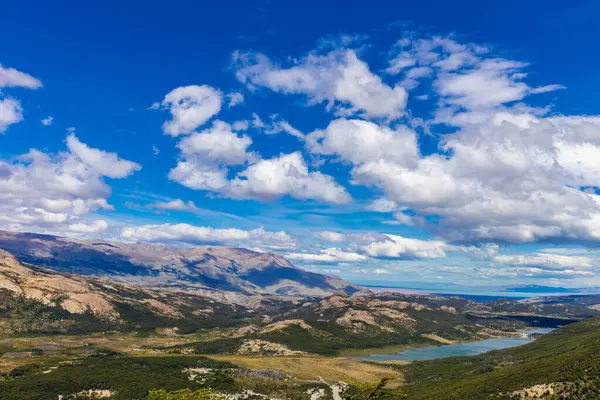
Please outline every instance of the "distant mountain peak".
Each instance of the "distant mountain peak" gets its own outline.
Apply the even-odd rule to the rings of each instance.
[[[164,245],[140,242],[132,243],[67,238],[49,235],[0,231],[0,248],[8,251],[16,256],[19,261],[41,266],[58,271],[97,276],[109,276],[113,279],[153,287],[171,287],[195,289],[214,289],[253,294],[257,293],[310,296],[326,296],[340,290],[350,293],[357,291],[358,287],[341,279],[303,270],[295,266],[282,256],[269,252],[262,252],[236,247],[201,246],[183,249]]]

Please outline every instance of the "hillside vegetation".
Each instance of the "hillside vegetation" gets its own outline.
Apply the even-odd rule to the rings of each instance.
[[[455,357],[428,361],[416,362],[401,368],[406,381],[404,388],[410,400],[441,399],[451,400],[531,398],[546,399],[599,399],[600,392],[600,319],[594,318],[579,323],[568,325],[541,337],[532,343],[510,349],[495,351],[472,357]]]
[[[334,355],[342,351],[399,345],[432,345],[518,334],[514,330],[527,325],[518,318],[579,319],[600,314],[598,310],[576,304],[557,304],[525,303],[507,300],[483,303],[463,299],[359,291],[349,295],[342,291],[328,297],[304,297],[269,295],[246,296],[244,303],[207,296],[205,292],[159,288],[151,289],[94,277],[54,271],[21,263],[9,253],[0,250],[0,334],[81,334],[112,331],[135,332],[149,336],[157,332],[168,332],[175,337],[202,331],[196,343],[156,349],[164,353],[235,354],[245,355],[258,354],[297,355],[303,353]]]

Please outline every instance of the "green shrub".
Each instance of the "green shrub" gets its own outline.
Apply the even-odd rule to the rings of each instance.
[[[203,388],[195,391],[188,389],[179,390],[175,391],[168,391],[164,389],[155,389],[150,391],[147,397],[147,400],[225,400],[225,398],[217,395],[212,389],[207,388]]]

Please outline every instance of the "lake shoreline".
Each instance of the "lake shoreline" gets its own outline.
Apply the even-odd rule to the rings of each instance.
[[[548,333],[556,328],[534,327],[528,327],[526,328],[504,332],[506,334],[479,340],[473,340],[459,341],[449,344],[440,343],[434,344],[423,344],[388,346],[379,348],[359,349],[351,349],[340,352],[339,356],[344,357],[350,357],[357,360],[382,363],[392,363],[401,364],[408,363],[419,360],[408,360],[397,358],[392,358],[404,353],[417,350],[448,348],[446,347],[471,345],[479,343],[488,343],[491,341],[500,341],[505,340],[505,343],[515,344],[505,347],[494,348],[474,354],[465,354],[466,356],[480,354],[491,351],[514,347],[530,343],[537,339],[540,336]],[[463,356],[460,354],[434,358],[441,358],[457,356]],[[391,357],[387,359],[377,359],[387,356]]]
[[[473,356],[496,350],[501,350],[509,348],[516,347],[533,342],[536,339],[528,338],[512,338],[499,338],[448,345],[438,346],[432,346],[402,351],[398,353],[374,354],[357,358],[363,361],[372,361],[376,362],[387,361],[404,361],[409,362],[430,360],[443,358],[467,356]]]
[[[440,347],[450,345],[430,339],[431,343],[419,343],[392,345],[380,347],[368,348],[352,348],[339,351],[335,356],[344,357],[358,358],[362,356],[398,353],[409,350],[431,347]],[[530,327],[513,331],[497,331],[498,335],[491,336],[486,339],[464,340],[456,340],[451,344],[465,344],[482,341],[482,340],[506,338],[529,338],[529,334],[526,333],[525,330],[532,330],[532,331],[540,329],[536,327]]]

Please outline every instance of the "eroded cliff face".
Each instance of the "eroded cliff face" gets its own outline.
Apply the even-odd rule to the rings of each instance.
[[[220,313],[226,313],[236,309],[247,309],[240,303],[250,303],[250,297],[231,296],[234,301],[229,301],[225,293],[218,294],[208,291],[199,291],[189,292],[166,289],[151,289],[118,283],[110,280],[96,277],[59,272],[22,263],[14,255],[0,249],[0,290],[5,298],[16,300],[35,300],[46,306],[61,308],[70,314],[79,315],[87,314],[112,323],[126,323],[131,315],[123,315],[123,309],[131,314],[131,310],[137,310],[150,319],[154,316],[174,321],[190,318],[205,319]],[[260,297],[258,296],[252,301],[260,303]]]
[[[61,307],[71,313],[80,314],[88,312],[109,317],[118,318],[118,313],[110,300],[110,296],[103,294],[95,287],[84,279],[26,266],[21,263],[10,253],[0,250],[0,287],[12,293],[16,296],[21,296],[27,299],[35,299],[47,305],[53,304]]]

